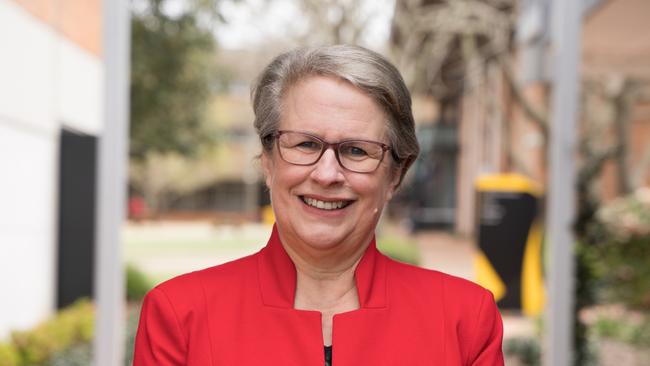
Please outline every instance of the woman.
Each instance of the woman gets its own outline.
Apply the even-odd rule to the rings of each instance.
[[[277,222],[266,247],[256,254],[219,266],[177,277],[156,287],[145,298],[136,341],[134,365],[335,365],[503,365],[501,348],[502,322],[490,292],[462,279],[396,262],[381,254],[375,247],[374,231],[381,214],[419,150],[415,135],[410,96],[397,70],[380,55],[357,46],[334,46],[300,49],[280,55],[262,73],[252,91],[255,125],[263,146],[261,161]]]

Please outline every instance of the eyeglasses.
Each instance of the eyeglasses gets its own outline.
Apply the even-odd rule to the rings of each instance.
[[[391,147],[380,142],[364,140],[347,140],[334,143],[329,143],[318,137],[313,135],[301,132],[285,130],[281,130],[272,135],[276,140],[279,153],[282,159],[290,164],[306,166],[312,165],[319,161],[324,152],[331,147],[334,150],[336,158],[341,167],[352,172],[363,173],[370,173],[376,170],[379,166],[383,159],[385,151],[391,150]]]

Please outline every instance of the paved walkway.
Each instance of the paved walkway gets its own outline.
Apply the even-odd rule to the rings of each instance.
[[[475,251],[475,245],[471,240],[442,231],[424,231],[413,235],[416,241],[421,255],[421,265],[426,268],[433,269],[470,280],[474,280],[474,272],[473,263]],[[504,324],[504,338],[508,339],[527,336],[535,336],[535,331],[534,320],[516,313],[502,312]]]
[[[474,275],[473,271],[474,245],[470,240],[441,231],[428,231],[419,233],[414,236],[416,240],[421,257],[421,262],[423,267],[436,270],[467,279],[473,280]]]

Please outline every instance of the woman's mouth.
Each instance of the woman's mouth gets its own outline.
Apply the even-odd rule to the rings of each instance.
[[[301,196],[300,197],[302,201],[309,206],[320,209],[325,210],[334,210],[341,209],[346,207],[354,201],[348,200],[324,201],[309,197]]]

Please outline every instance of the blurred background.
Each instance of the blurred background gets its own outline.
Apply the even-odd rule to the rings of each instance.
[[[219,264],[259,250],[267,241],[273,219],[256,156],[262,151],[252,125],[248,88],[261,69],[277,54],[301,45],[358,44],[384,54],[398,66],[410,88],[422,153],[384,215],[377,232],[380,249],[398,260],[468,278],[492,290],[504,316],[507,365],[540,365],[545,318],[547,266],[543,223],[549,171],[548,156],[552,86],[551,0],[131,0],[129,143],[128,171],[121,245],[126,280],[125,363],[129,365],[140,302],[147,289],[178,274]],[[0,365],[91,365],[95,310],[92,299],[96,290],[98,139],[111,123],[103,118],[106,53],[103,47],[103,8],[100,0],[0,0],[0,311]],[[575,239],[575,365],[648,365],[650,361],[650,33],[650,2],[646,0],[582,0],[577,135],[574,235]]]

